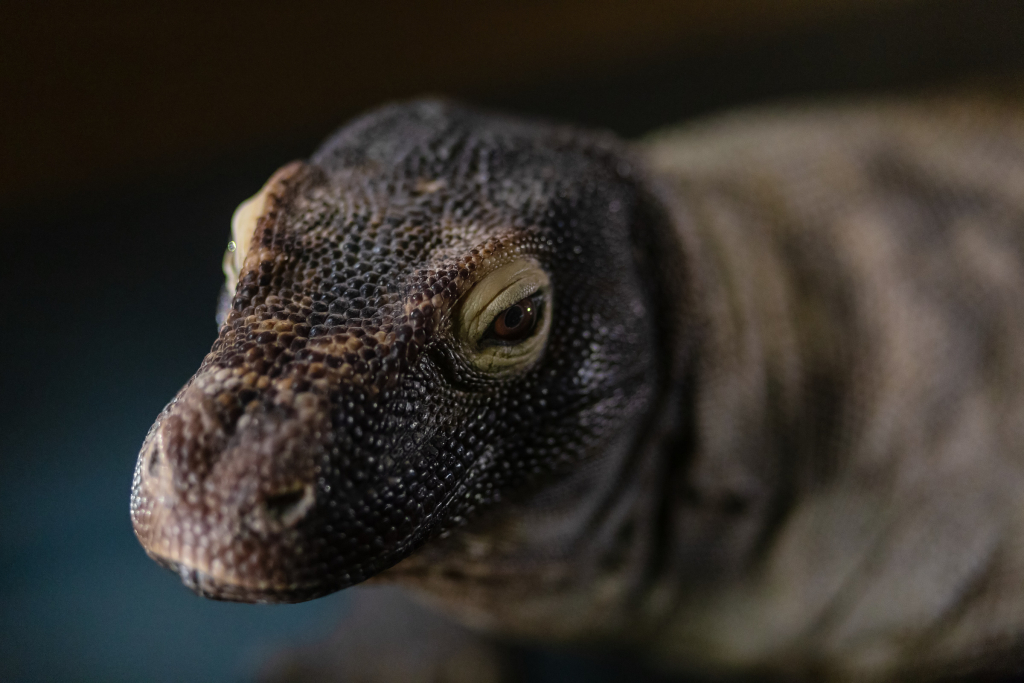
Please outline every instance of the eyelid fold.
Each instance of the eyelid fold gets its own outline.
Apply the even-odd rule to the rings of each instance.
[[[548,277],[537,265],[525,260],[517,260],[491,272],[468,293],[461,305],[460,329],[462,338],[475,344],[479,341],[498,315],[521,300],[547,287],[549,283]]]
[[[523,369],[538,358],[546,340],[550,319],[550,281],[546,273],[534,262],[524,259],[519,259],[494,270],[472,288],[460,304],[456,332],[471,363],[479,369],[487,372],[503,374]],[[480,346],[480,341],[498,315],[523,299],[539,294],[544,300],[534,334],[517,344]]]

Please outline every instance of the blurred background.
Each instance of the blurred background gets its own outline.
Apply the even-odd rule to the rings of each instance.
[[[154,416],[192,374],[215,337],[214,311],[231,212],[281,164],[307,155],[334,128],[356,113],[392,99],[440,93],[484,105],[604,127],[631,138],[663,125],[757,102],[905,92],[1024,73],[1024,4],[1018,0],[597,0],[294,2],[38,2],[6,2],[0,9],[0,293],[7,322],[0,341],[0,681],[249,681],[280,649],[324,638],[346,610],[346,593],[301,605],[268,607],[216,603],[196,598],[146,557],[131,533],[127,500],[137,450]],[[623,679],[622,671],[566,657],[542,655],[532,663],[535,681],[609,681]]]

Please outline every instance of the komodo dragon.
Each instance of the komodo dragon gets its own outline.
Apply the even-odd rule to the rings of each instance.
[[[379,576],[412,588],[477,629],[540,641],[616,643],[671,669],[818,679],[886,679],[1013,670],[1024,647],[1024,111],[1009,98],[970,96],[767,109],[694,123],[630,145],[611,136],[429,100],[383,107],[347,124],[306,161],[286,165],[234,215],[219,336],[197,373],[158,417],[141,450],[130,499],[134,529],[147,552],[204,597],[249,602],[295,602],[315,598]],[[379,656],[391,662],[409,645],[381,644]]]

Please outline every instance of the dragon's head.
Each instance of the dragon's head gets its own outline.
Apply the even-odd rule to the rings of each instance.
[[[499,501],[531,492],[600,453],[609,442],[639,431],[659,380],[657,290],[652,269],[651,226],[664,220],[614,139],[556,126],[495,116],[431,101],[386,107],[345,126],[308,162],[288,164],[236,212],[225,265],[228,281],[218,338],[196,374],[160,415],[141,448],[130,509],[136,533],[151,557],[179,572],[186,585],[209,597],[248,601],[300,601],[345,588],[392,566],[434,536],[481,518]]]

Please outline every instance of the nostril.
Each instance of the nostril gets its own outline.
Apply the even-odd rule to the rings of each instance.
[[[267,499],[265,504],[268,512],[275,518],[279,518],[285,515],[291,509],[301,502],[304,495],[304,488],[295,490],[272,496]]]
[[[161,464],[160,450],[159,445],[159,439],[153,439],[147,450],[145,463],[146,471],[150,477],[156,477],[158,474],[158,470]]]
[[[285,525],[291,525],[298,521],[312,505],[314,499],[312,486],[307,485],[265,497],[264,508],[269,519]]]

